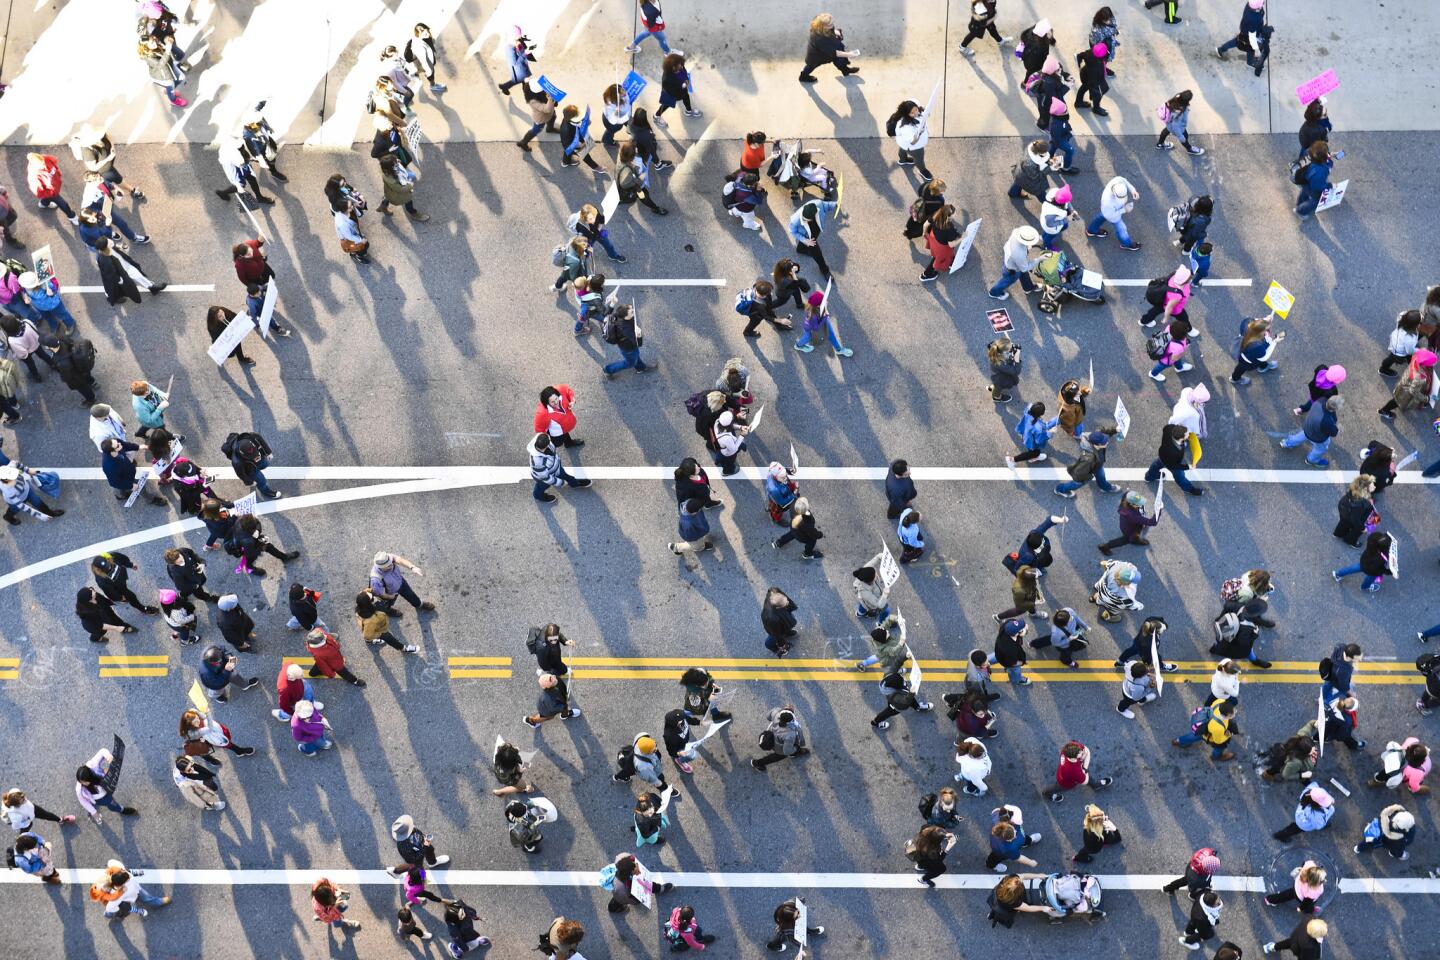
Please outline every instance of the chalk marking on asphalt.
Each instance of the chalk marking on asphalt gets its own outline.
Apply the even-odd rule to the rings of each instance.
[[[703,279],[607,279],[607,285],[611,287],[630,286],[682,287],[707,287],[722,288],[726,286],[727,281],[723,278],[705,278]]]
[[[403,882],[381,869],[163,869],[144,866],[143,883],[147,886],[308,886],[323,876],[342,886],[398,886]],[[655,871],[656,876],[679,887],[698,889],[900,889],[924,893],[913,873],[726,873]],[[495,871],[430,868],[430,880],[438,886],[596,888],[596,870],[568,871]],[[1338,884],[1342,894],[1411,894],[1434,895],[1440,892],[1440,880],[1421,878],[1346,877]],[[1174,879],[1174,874],[1148,875],[1097,875],[1102,887],[1110,890],[1157,891]],[[950,874],[936,877],[936,885],[942,889],[992,890],[1000,878],[993,874]],[[1266,889],[1264,877],[1216,876],[1212,882],[1213,889],[1230,892],[1264,893]],[[90,884],[102,871],[98,868],[63,868],[58,871],[65,884]],[[42,884],[40,879],[14,870],[0,871],[0,884]]]
[[[456,481],[459,486],[516,483],[529,480],[528,466],[435,465],[429,466],[271,466],[264,471],[269,480],[318,481],[441,480]],[[1358,470],[1215,469],[1199,468],[1187,472],[1187,476],[1199,482],[1257,484],[1344,485],[1357,476]],[[1002,465],[991,467],[910,467],[915,480],[951,482],[988,481],[1069,481],[1065,468],[1009,468]],[[577,477],[601,480],[673,480],[673,467],[640,465],[571,467],[570,472]],[[819,481],[883,481],[889,470],[885,468],[805,466],[804,478]],[[103,471],[97,467],[44,467],[59,474],[62,480],[104,480]],[[767,477],[767,467],[751,466],[728,477],[712,476],[712,481],[758,481]],[[1440,478],[1424,478],[1418,470],[1405,470],[1395,475],[1394,484],[1440,485]],[[1107,468],[1107,478],[1128,482],[1143,481],[1146,468]],[[220,467],[206,469],[219,479],[236,479],[232,468]]]
[[[189,293],[214,292],[215,288],[214,284],[168,284],[161,293]],[[78,285],[80,286],[62,286],[59,292],[64,293],[92,294],[104,292],[104,287],[100,286]]]
[[[441,477],[371,485],[297,496],[257,504],[255,513],[261,515],[286,512],[309,507],[405,494],[449,490],[511,481],[481,475],[466,477]],[[87,562],[98,553],[119,550],[200,529],[205,525],[197,518],[182,520],[113,538],[63,553],[0,576],[0,589],[4,589],[50,571],[76,563]]]
[[[1252,278],[1206,278],[1200,285],[1201,289],[1212,287],[1252,287]],[[1107,278],[1102,280],[1105,286],[1126,287],[1145,287],[1151,281],[1147,279],[1115,279]]]

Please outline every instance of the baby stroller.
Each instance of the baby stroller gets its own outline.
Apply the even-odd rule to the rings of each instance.
[[[1062,302],[1067,295],[1088,302],[1104,304],[1105,298],[1097,280],[1096,285],[1091,286],[1084,283],[1085,270],[1081,264],[1071,262],[1069,257],[1062,251],[1051,251],[1042,259],[1034,272],[1042,287],[1042,294],[1037,306],[1042,313],[1060,315]]]
[[[1092,923],[1105,917],[1106,913],[1100,907],[1103,892],[1098,878],[1092,875],[1072,872],[1063,874],[1058,873],[1049,875],[1039,882],[1039,891],[1043,899],[1041,903],[1062,914],[1050,918],[1050,923],[1058,923],[1077,915],[1084,915]]]
[[[767,174],[779,186],[789,192],[793,201],[806,196],[831,201],[835,200],[838,193],[838,182],[835,174],[819,164],[815,158],[819,156],[819,151],[805,151],[803,142],[797,139],[793,141],[776,141],[776,149],[767,169]]]

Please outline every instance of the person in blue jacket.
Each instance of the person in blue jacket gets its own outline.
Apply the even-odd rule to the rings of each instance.
[[[1250,41],[1250,35],[1258,35],[1264,26],[1266,17],[1265,0],[1248,0],[1242,13],[1238,31],[1236,35],[1216,48],[1216,56],[1223,60],[1227,59],[1226,53],[1232,49],[1240,48],[1245,51],[1247,66],[1255,67],[1255,50]]]
[[[1031,566],[1040,571],[1043,577],[1045,571],[1053,562],[1050,543],[1046,535],[1053,526],[1069,522],[1067,517],[1050,515],[1039,525],[1029,531],[1021,545],[1014,553],[1005,555],[1001,563],[1013,574],[1023,566]]]
[[[508,96],[514,86],[523,82],[531,76],[530,64],[534,59],[528,37],[526,37],[520,27],[516,26],[514,30],[514,39],[506,50],[506,56],[511,72],[511,79],[497,85],[500,92]]]
[[[228,702],[228,686],[233,684],[244,690],[248,690],[260,684],[259,678],[245,678],[238,673],[236,656],[218,645],[212,645],[205,650],[198,672],[198,678],[208,696],[220,702]]]
[[[1284,843],[1288,843],[1302,833],[1317,832],[1326,828],[1334,815],[1335,807],[1333,797],[1325,790],[1317,784],[1312,782],[1306,785],[1301,794],[1291,823],[1272,834],[1274,838]]]
[[[1344,403],[1343,397],[1336,395],[1326,399],[1323,404],[1312,404],[1303,421],[1301,427],[1285,437],[1280,444],[1283,448],[1291,448],[1308,441],[1311,447],[1305,459],[1308,464],[1318,467],[1327,467],[1330,462],[1326,455],[1330,443],[1339,432],[1338,415]]]
[[[796,245],[796,252],[814,260],[826,279],[830,279],[831,271],[826,262],[820,244],[820,237],[823,231],[823,222],[825,218],[834,216],[838,203],[833,201],[813,200],[801,205],[792,216],[787,227],[787,232]]]
[[[62,881],[54,865],[52,847],[37,833],[26,831],[17,837],[13,846],[14,866],[26,874],[38,877],[48,884],[59,885]]]
[[[1327,141],[1320,140],[1311,145],[1306,155],[1306,161],[1301,171],[1303,179],[1295,210],[1300,219],[1306,219],[1314,213],[1322,194],[1329,186],[1329,176],[1333,163]]]
[[[1021,438],[1022,451],[1005,457],[1006,465],[1013,468],[1018,462],[1034,460],[1038,462],[1046,460],[1048,456],[1044,451],[1051,435],[1057,429],[1059,422],[1059,416],[1045,420],[1046,407],[1044,403],[1035,403],[1030,406],[1017,424],[1015,431]]]

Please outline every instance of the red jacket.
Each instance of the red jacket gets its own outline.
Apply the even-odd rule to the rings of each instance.
[[[547,433],[552,422],[558,425],[563,433],[568,433],[575,429],[577,421],[573,408],[574,391],[569,385],[559,384],[554,386],[560,396],[560,407],[558,411],[543,403],[538,403],[534,421],[534,428],[537,433]]]
[[[334,678],[345,665],[345,659],[333,635],[326,633],[324,643],[317,647],[307,642],[307,647],[315,662],[315,669],[328,678]]]
[[[1062,789],[1068,789],[1079,786],[1085,783],[1088,777],[1087,771],[1083,762],[1083,756],[1072,761],[1062,753],[1060,757],[1056,773],[1057,786]]]
[[[31,154],[27,166],[27,181],[29,188],[37,199],[46,200],[54,197],[60,193],[62,178],[55,156]]]
[[[264,284],[273,273],[260,250],[261,242],[257,239],[243,241],[252,251],[252,255],[245,258],[238,258],[233,261],[237,277],[242,284]]]
[[[303,697],[305,684],[303,679],[289,680],[287,676],[288,664],[282,663],[276,682],[279,709],[288,714],[293,713],[294,707]]]

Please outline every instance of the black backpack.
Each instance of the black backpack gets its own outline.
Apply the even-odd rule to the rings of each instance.
[[[1164,357],[1167,349],[1173,340],[1167,328],[1156,331],[1146,339],[1146,352],[1149,359],[1158,361]]]
[[[232,432],[227,435],[225,440],[220,447],[221,454],[228,460],[233,459],[235,445],[240,436],[237,432]]]
[[[760,748],[769,751],[775,751],[777,744],[774,730],[767,728],[759,736],[758,744]]]
[[[634,776],[635,772],[634,757],[634,750],[633,746],[626,746],[617,751],[616,759],[617,765],[619,771],[617,775],[623,778]]]
[[[922,818],[928,821],[938,801],[938,796],[934,793],[929,793],[922,797],[918,805],[918,808]]]
[[[529,629],[525,645],[528,652],[532,655],[536,655],[538,650],[539,642],[543,632],[541,628],[532,626]]]
[[[1307,175],[1310,161],[1307,155],[1292,162],[1290,166],[1290,178],[1293,184],[1297,186],[1304,186],[1307,181]]]
[[[698,417],[708,409],[706,402],[706,394],[703,392],[697,392],[686,399],[684,403],[687,413],[693,417]]]
[[[616,345],[620,343],[621,338],[619,325],[615,317],[614,311],[611,311],[606,314],[602,324],[602,338],[606,344]]]
[[[1172,289],[1169,285],[1169,277],[1161,277],[1150,280],[1147,284],[1145,290],[1145,299],[1150,306],[1163,307],[1167,293]]]

